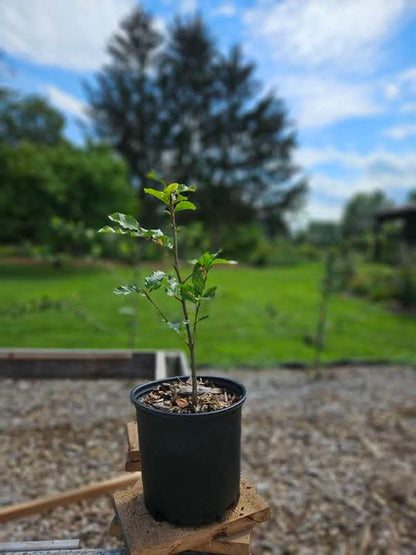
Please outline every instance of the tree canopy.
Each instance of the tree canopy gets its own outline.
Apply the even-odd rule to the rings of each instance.
[[[109,61],[96,76],[94,82],[86,85],[95,130],[98,136],[113,146],[127,161],[132,178],[141,194],[147,183],[146,174],[153,169],[169,180],[198,184],[199,195],[205,199],[198,216],[208,227],[215,227],[221,220],[228,226],[259,221],[267,232],[274,235],[284,224],[283,215],[297,207],[306,189],[305,181],[293,161],[293,152],[296,147],[296,136],[281,99],[273,92],[264,93],[255,76],[255,65],[245,59],[240,48],[236,46],[223,54],[200,17],[176,18],[170,26],[165,38],[159,33],[150,14],[137,7],[122,23],[108,46]],[[141,217],[144,223],[154,219],[155,204],[144,200]]]
[[[33,95],[23,96],[15,90],[4,88],[0,88],[0,141],[5,141],[11,144],[18,144],[23,141],[30,141],[37,144],[48,145],[53,145],[63,141],[63,132],[65,121],[61,113],[51,106],[49,102],[41,96],[37,95]]]
[[[344,236],[348,237],[374,231],[374,226],[376,212],[381,209],[392,205],[391,201],[387,198],[384,192],[380,190],[368,193],[357,193],[349,199],[344,208],[342,219],[342,228]]]
[[[0,146],[0,219],[2,223],[0,231],[0,240],[4,242],[15,242],[23,239],[42,242],[48,239],[52,218],[57,216],[67,221],[83,223],[98,228],[107,214],[115,209],[128,210],[135,208],[132,191],[128,184],[127,170],[122,160],[116,159],[107,147],[90,146],[83,149],[64,143],[54,147],[25,142],[15,146],[2,142]]]

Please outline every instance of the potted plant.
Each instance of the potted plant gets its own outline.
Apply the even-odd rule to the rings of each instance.
[[[167,183],[153,174],[148,175],[162,184],[162,189],[147,188],[144,192],[157,198],[164,204],[170,225],[170,235],[158,229],[144,229],[132,216],[116,213],[108,217],[117,226],[106,226],[99,232],[124,234],[149,240],[170,251],[172,259],[172,272],[154,271],[144,281],[143,286],[123,285],[114,290],[118,294],[138,293],[148,300],[168,327],[179,335],[188,349],[192,375],[155,381],[133,388],[130,397],[136,409],[142,465],[142,474],[144,497],[147,508],[155,518],[183,525],[198,525],[223,519],[227,510],[237,503],[240,491],[240,457],[241,409],[246,397],[245,387],[229,378],[197,376],[195,356],[198,326],[208,315],[201,316],[201,306],[215,297],[216,287],[208,283],[208,276],[215,265],[236,263],[206,251],[192,263],[192,269],[184,275],[179,254],[177,214],[185,210],[195,210],[195,206],[187,197],[196,188],[176,183]],[[155,290],[162,290],[180,306],[182,316],[179,322],[172,322],[156,302],[154,295]]]

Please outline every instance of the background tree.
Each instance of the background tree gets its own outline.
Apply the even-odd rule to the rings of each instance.
[[[161,134],[161,117],[159,93],[155,85],[155,78],[152,72],[156,52],[161,43],[161,36],[157,30],[151,16],[138,6],[121,24],[118,30],[110,41],[107,50],[110,60],[95,77],[95,84],[85,84],[96,134],[121,154],[127,163],[133,184],[137,186],[141,200],[141,218],[146,225],[148,216],[155,204],[144,195],[147,173],[159,164]]]
[[[378,210],[389,207],[393,204],[386,196],[382,190],[369,193],[357,193],[347,202],[344,208],[342,219],[342,229],[345,237],[351,237],[355,235],[360,235],[374,231],[375,214]]]
[[[88,224],[89,227],[99,227],[104,217],[117,206],[122,210],[130,210],[135,207],[126,169],[124,162],[113,155],[107,147],[92,146],[82,149],[63,143],[55,147],[23,142],[16,146],[0,142],[0,219],[3,224],[0,230],[0,242],[14,242],[25,239],[37,242],[47,242],[49,234],[54,232],[51,228],[51,220],[56,216],[66,221]]]
[[[410,191],[407,197],[408,202],[415,203],[416,203],[416,189],[414,189]]]
[[[306,229],[301,232],[298,236],[298,240],[306,241],[319,247],[328,247],[337,244],[341,237],[341,232],[340,225],[338,222],[322,220],[311,220]]]
[[[88,91],[96,131],[99,137],[110,142],[127,161],[132,175],[142,192],[146,173],[153,169],[170,180],[199,184],[199,193],[204,199],[203,209],[198,217],[209,227],[218,231],[218,220],[227,223],[227,234],[232,225],[259,222],[271,236],[284,227],[284,214],[296,208],[307,187],[291,157],[297,141],[282,102],[273,92],[262,94],[254,75],[255,65],[245,60],[240,49],[234,46],[227,55],[221,53],[200,17],[176,18],[169,29],[167,39],[162,45],[150,15],[137,7],[128,19],[124,21],[109,46],[110,61],[96,77],[94,84],[89,86]],[[154,206],[144,205],[144,223],[150,210],[154,211]]]
[[[29,141],[37,144],[50,145],[54,145],[63,141],[63,130],[65,122],[64,117],[43,97],[36,95],[21,96],[18,92],[10,89],[0,88],[0,141],[5,141],[11,144],[17,144],[23,141]]]

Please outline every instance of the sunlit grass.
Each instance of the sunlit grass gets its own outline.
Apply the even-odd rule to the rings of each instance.
[[[119,310],[139,300],[137,348],[181,348],[180,339],[159,320],[145,299],[112,295],[112,290],[119,284],[132,282],[134,270],[126,268],[65,268],[59,271],[47,266],[4,265],[0,269],[0,346],[5,347],[71,348],[128,348],[130,339],[130,319]],[[201,324],[197,353],[199,365],[222,366],[267,366],[296,361],[309,363],[313,357],[313,350],[303,339],[315,330],[322,268],[317,263],[292,267],[258,269],[238,267],[221,268],[212,273],[211,281],[219,286],[217,298],[208,305],[211,317]],[[327,345],[323,358],[324,362],[350,359],[416,362],[416,317],[390,312],[381,306],[362,299],[336,295],[330,300]],[[13,317],[8,312],[13,306],[44,297],[69,301],[71,306],[84,311],[87,321],[68,309],[22,314]],[[160,301],[173,318],[180,317],[180,308],[161,297]],[[142,270],[142,278],[151,270],[146,268]]]

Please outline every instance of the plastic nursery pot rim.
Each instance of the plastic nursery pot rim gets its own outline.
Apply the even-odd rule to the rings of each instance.
[[[198,379],[203,379],[212,381],[213,383],[232,391],[237,392],[241,395],[239,400],[233,405],[215,411],[196,413],[176,413],[159,410],[140,401],[140,398],[146,393],[152,390],[160,384],[176,381],[187,381],[191,376],[178,376],[157,380],[136,386],[130,393],[130,399],[137,409],[152,414],[156,414],[160,416],[179,419],[200,418],[212,418],[219,414],[233,412],[241,408],[247,397],[247,391],[244,385],[233,379],[216,376],[198,376]]]

